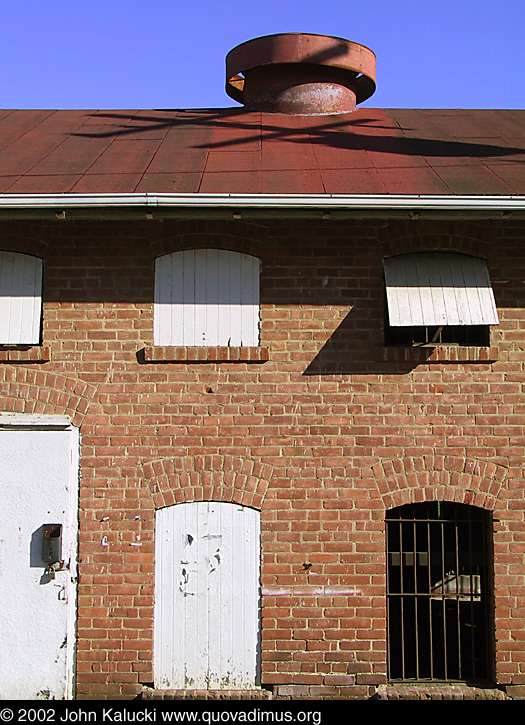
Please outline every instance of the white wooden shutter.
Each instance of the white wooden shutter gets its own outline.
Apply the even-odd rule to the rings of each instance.
[[[42,260],[34,256],[19,253],[0,251],[0,344],[39,344],[41,335],[42,293]]]
[[[154,675],[156,688],[229,689],[251,689],[258,683],[257,660],[259,640],[260,515],[258,511],[232,503],[197,502],[176,505],[159,510],[156,515],[155,577]]]
[[[170,346],[257,346],[259,342],[259,288],[260,266],[259,258],[233,251],[210,249],[179,251],[156,259],[155,270],[154,327],[154,344]]]
[[[485,260],[464,255],[437,252],[409,254],[384,259],[384,265],[389,321],[391,326],[464,325],[490,325],[499,323],[494,296]]]

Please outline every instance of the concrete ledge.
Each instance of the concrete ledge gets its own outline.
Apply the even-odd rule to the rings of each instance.
[[[64,429],[71,427],[71,416],[63,415],[30,414],[7,412],[0,412],[0,429],[20,428],[29,429],[37,427],[42,428]]]

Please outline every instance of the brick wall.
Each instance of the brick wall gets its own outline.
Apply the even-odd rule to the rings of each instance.
[[[3,411],[70,414],[81,430],[81,462],[77,687],[78,697],[134,697],[152,680],[154,508],[177,502],[205,500],[236,501],[262,510],[262,684],[279,697],[370,697],[386,684],[385,510],[407,502],[444,499],[482,506],[494,512],[497,684],[518,695],[525,686],[524,599],[523,455],[525,331],[525,253],[522,227],[517,223],[322,221],[220,222],[216,221],[2,223],[2,248],[44,257],[44,355],[0,354],[0,385]],[[261,343],[269,352],[245,362],[168,362],[144,351],[153,347],[153,278],[155,257],[180,248],[217,247],[251,253],[261,258]],[[395,252],[440,249],[486,256],[502,323],[492,333],[490,357],[470,356],[460,362],[446,355],[432,359],[384,355],[382,257]]]

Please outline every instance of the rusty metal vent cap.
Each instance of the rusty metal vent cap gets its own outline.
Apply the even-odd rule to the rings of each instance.
[[[234,47],[226,56],[226,91],[230,97],[249,108],[260,111],[287,114],[310,115],[353,112],[357,104],[366,100],[375,92],[375,54],[368,48],[360,44],[340,38],[314,34],[284,33],[256,38]]]

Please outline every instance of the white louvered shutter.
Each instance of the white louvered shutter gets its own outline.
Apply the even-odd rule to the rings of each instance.
[[[0,255],[0,344],[39,344],[41,333],[42,298],[42,260],[37,257],[25,254],[2,251]]]
[[[210,249],[180,251],[157,258],[155,267],[154,332],[154,345],[172,346],[257,346],[259,342],[259,288],[260,266],[259,258],[233,251]]]
[[[176,505],[158,510],[156,516],[155,574],[154,676],[156,688],[227,689],[251,689],[258,683],[260,543],[260,513],[253,509],[230,503],[195,502]]]
[[[432,252],[408,254],[384,259],[385,281],[390,325],[399,327],[406,326],[455,325],[493,325],[499,323],[494,296],[485,260],[465,255],[447,253]]]

